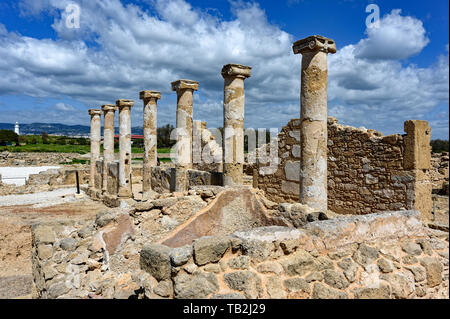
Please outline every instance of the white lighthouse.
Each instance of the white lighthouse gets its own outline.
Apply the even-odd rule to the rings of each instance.
[[[19,124],[17,121],[15,124],[14,132],[18,135],[20,135],[19,130]]]

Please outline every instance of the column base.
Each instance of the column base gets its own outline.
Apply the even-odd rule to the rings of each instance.
[[[121,199],[129,198],[133,198],[133,196],[132,191],[128,188],[122,187],[118,189],[120,190],[119,191],[117,197]]]

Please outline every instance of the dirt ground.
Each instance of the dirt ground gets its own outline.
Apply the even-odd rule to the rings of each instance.
[[[6,206],[0,207],[0,298],[9,298],[26,297],[31,294],[31,285],[32,281],[31,270],[31,239],[30,224],[42,222],[60,220],[89,219],[93,219],[98,212],[106,208],[102,203],[83,198],[76,201],[51,206],[36,208],[36,205],[28,205]]]

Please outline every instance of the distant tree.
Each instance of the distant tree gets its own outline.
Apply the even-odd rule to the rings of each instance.
[[[144,140],[142,139],[137,139],[133,140],[133,147],[136,147],[143,148],[144,144]]]
[[[34,137],[30,139],[29,143],[34,145],[37,144],[37,139],[38,138]]]
[[[170,139],[170,135],[172,131],[174,128],[172,125],[168,124],[167,125],[157,128],[157,144],[159,148],[164,147],[164,148],[171,147],[176,143],[176,141]]]
[[[437,140],[432,140],[430,143],[432,148],[432,152],[439,153],[445,152],[449,152],[449,142],[448,140],[444,140],[436,139]]]
[[[84,138],[77,138],[76,141],[77,144],[80,145],[88,145],[88,140]]]
[[[21,144],[25,144],[26,142],[26,138],[23,136],[19,136],[18,138],[18,142],[19,146]]]
[[[49,144],[49,139],[48,135],[44,130],[41,134],[42,142],[44,144]]]
[[[11,142],[17,144],[19,140],[19,137],[14,131],[10,130],[0,130],[0,144],[5,144],[9,142]]]

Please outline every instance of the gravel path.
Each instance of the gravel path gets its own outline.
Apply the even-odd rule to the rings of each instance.
[[[63,188],[52,191],[44,192],[28,194],[0,196],[0,206],[32,205],[35,204],[35,208],[50,206],[76,201],[77,200],[74,195],[76,194],[76,188]]]

